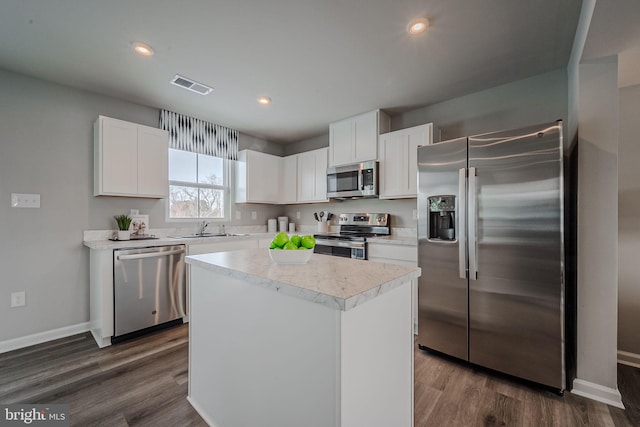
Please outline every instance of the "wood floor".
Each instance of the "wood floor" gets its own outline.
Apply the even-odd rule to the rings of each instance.
[[[89,333],[83,334],[0,355],[0,403],[69,403],[71,410],[70,418],[72,426],[207,426],[186,400],[187,385],[188,329],[185,325],[103,349],[98,349]],[[562,426],[640,426],[640,369],[619,365],[619,384],[626,411],[566,393],[561,397],[552,392],[510,378],[488,373],[461,363],[416,349],[415,354],[415,426]]]

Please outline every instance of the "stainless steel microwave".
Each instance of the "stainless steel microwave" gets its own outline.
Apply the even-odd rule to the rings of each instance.
[[[343,166],[331,167],[327,169],[327,197],[334,199],[343,199],[365,197],[378,197],[378,162],[374,161],[369,161],[361,163]]]

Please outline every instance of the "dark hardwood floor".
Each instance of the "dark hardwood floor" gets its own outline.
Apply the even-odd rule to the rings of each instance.
[[[90,334],[86,333],[7,353],[0,354],[0,403],[69,403],[71,426],[207,426],[187,401],[188,327],[184,325],[99,350]],[[415,354],[415,426],[636,426],[640,425],[640,369],[619,365],[619,383],[626,411],[567,393],[562,396],[536,386],[498,375],[416,349]]]

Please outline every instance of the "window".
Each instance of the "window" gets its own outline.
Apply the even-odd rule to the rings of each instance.
[[[229,161],[223,158],[174,149],[169,149],[169,189],[168,218],[173,219],[226,219],[226,208],[229,198]]]

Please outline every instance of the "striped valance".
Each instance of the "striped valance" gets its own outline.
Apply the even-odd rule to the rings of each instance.
[[[169,132],[169,144],[170,148],[210,155],[233,160],[237,160],[239,132],[235,130],[219,125],[177,113],[165,110],[160,110],[160,128]]]

